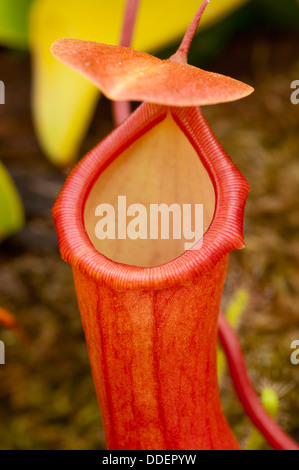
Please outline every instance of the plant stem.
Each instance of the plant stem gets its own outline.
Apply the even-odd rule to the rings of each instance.
[[[120,40],[120,45],[123,47],[130,47],[132,43],[135,29],[138,12],[139,10],[140,0],[127,0],[127,4],[126,4],[124,20]]]
[[[126,101],[112,101],[111,106],[112,104],[113,117],[114,123],[116,127],[123,123],[130,115],[131,113],[131,106],[130,102]]]
[[[191,44],[203,14],[210,0],[204,0],[199,8],[188,29],[177,52],[171,57],[171,60],[182,63],[187,63],[187,58]]]
[[[135,29],[138,12],[139,10],[140,0],[127,0],[124,16],[124,19],[119,44],[123,47],[130,47],[132,43]],[[120,125],[123,122],[128,118],[131,113],[131,106],[129,102],[113,101],[112,104],[112,108],[114,121],[116,126]]]

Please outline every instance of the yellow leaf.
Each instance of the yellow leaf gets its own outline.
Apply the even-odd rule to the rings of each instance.
[[[31,43],[34,71],[33,105],[36,128],[43,150],[56,165],[71,165],[76,155],[79,147],[89,125],[99,95],[97,89],[81,76],[58,62],[50,53],[51,44],[60,37],[67,37],[94,41],[110,44],[118,44],[120,34],[125,0],[35,0],[31,16]],[[142,0],[133,47],[143,51],[151,51],[181,38],[199,5],[199,0]],[[202,21],[201,27],[205,27],[238,6],[246,2],[246,0],[213,0]]]

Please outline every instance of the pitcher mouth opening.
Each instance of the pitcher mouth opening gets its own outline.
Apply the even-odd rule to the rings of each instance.
[[[231,161],[214,136],[200,110],[196,108],[182,108],[143,104],[126,122],[112,133],[83,159],[70,175],[53,209],[62,257],[73,266],[89,276],[118,290],[161,289],[165,287],[190,284],[196,275],[209,271],[225,255],[230,251],[244,246],[242,229],[244,208],[249,189],[248,183]],[[154,229],[148,222],[152,221],[151,206],[158,207],[162,202],[168,211],[168,216],[172,218],[172,238],[159,237],[162,221],[156,217]],[[188,221],[188,234],[194,235],[193,244],[189,235],[189,249],[185,250],[187,240],[182,237],[182,231],[185,236],[186,221],[177,217],[179,211],[183,215],[185,206],[189,205],[188,214],[192,212],[191,204],[201,206],[202,212],[193,211],[193,219]],[[128,227],[121,226],[116,216],[116,203],[119,215],[119,201],[126,204],[125,209],[132,209]],[[201,230],[195,230],[200,226],[194,214],[203,214]],[[134,186],[130,179],[132,174],[138,184]],[[158,200],[152,200],[158,189],[159,196]]]
[[[188,139],[173,119],[171,112],[167,112],[162,120],[125,150],[101,173],[91,189],[84,208],[84,223],[87,234],[96,250],[117,263],[141,267],[154,267],[166,264],[177,258],[189,249],[201,249],[204,235],[212,222],[215,210],[215,192],[213,184],[202,160]]]

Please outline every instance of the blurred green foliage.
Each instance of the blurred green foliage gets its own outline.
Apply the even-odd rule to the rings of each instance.
[[[277,417],[279,410],[280,406],[279,399],[278,395],[274,389],[270,387],[264,387],[261,393],[261,400],[264,407],[270,416],[274,419]],[[251,433],[248,442],[246,446],[246,450],[261,450],[264,446],[266,441],[264,437],[260,434],[258,430],[254,429]]]
[[[19,196],[11,179],[3,165],[2,165],[0,161],[0,242],[5,238],[13,234],[19,230],[23,226],[24,220],[24,214],[22,204],[20,200]]]
[[[0,43],[11,48],[24,49],[28,47],[28,37],[29,39],[28,26],[29,12],[33,0],[0,0]]]

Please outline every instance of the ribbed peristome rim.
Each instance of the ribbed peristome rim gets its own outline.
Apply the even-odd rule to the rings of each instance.
[[[54,206],[53,214],[58,235],[60,251],[63,259],[86,275],[119,291],[128,290],[151,290],[190,284],[198,274],[209,274],[221,258],[232,250],[244,247],[243,234],[243,223],[244,209],[249,190],[248,182],[234,165],[217,140],[199,109],[194,107],[190,108],[169,107],[149,104],[142,104],[128,120],[114,131],[91,151],[75,168],[68,178]],[[213,183],[216,197],[216,205],[213,219],[203,238],[202,246],[196,251],[196,244],[193,249],[185,252],[177,258],[161,266],[146,268],[125,265],[112,261],[95,249],[85,230],[84,221],[84,210],[86,201],[92,187],[104,169],[128,147],[165,118],[168,111],[189,140],[200,157]]]

